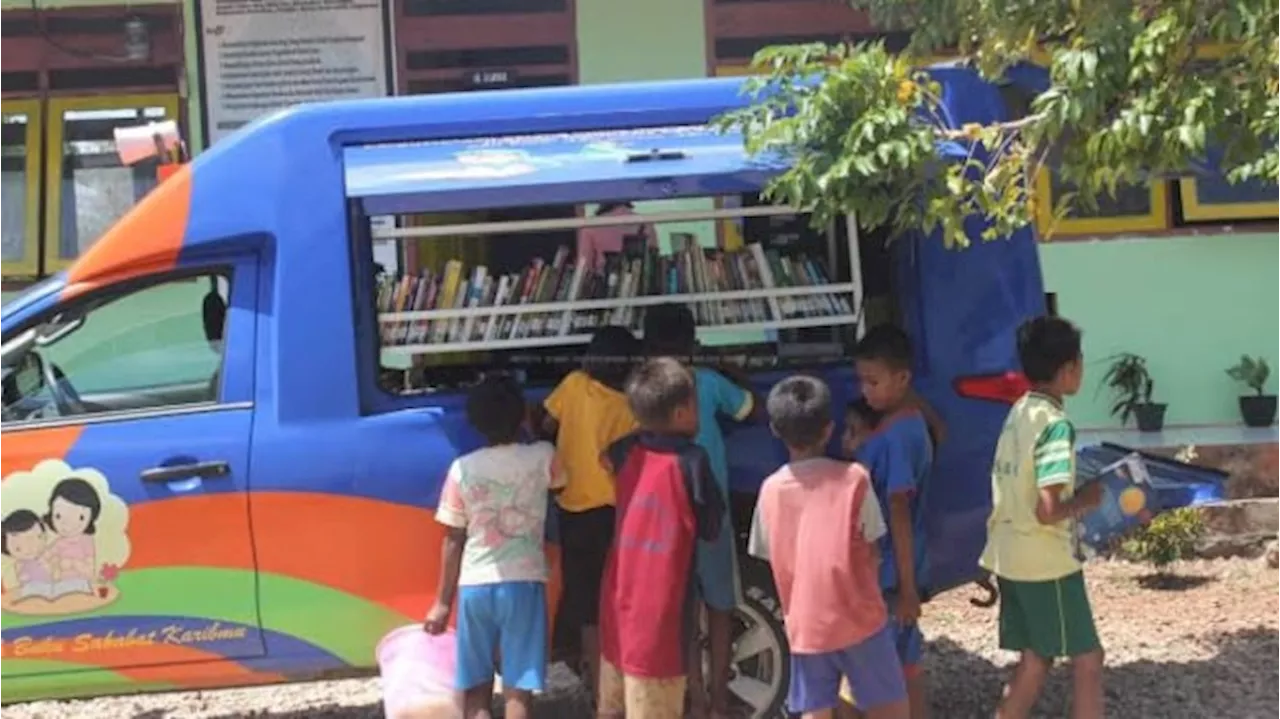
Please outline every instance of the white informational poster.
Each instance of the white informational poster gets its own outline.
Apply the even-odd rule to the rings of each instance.
[[[200,0],[208,135],[211,145],[258,117],[280,109],[306,102],[386,96],[388,89],[382,6],[380,0]]]

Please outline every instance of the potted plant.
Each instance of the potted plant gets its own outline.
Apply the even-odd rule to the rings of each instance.
[[[1268,364],[1262,357],[1252,358],[1242,355],[1239,363],[1227,370],[1227,374],[1233,379],[1246,385],[1254,391],[1253,396],[1239,396],[1239,406],[1245,425],[1251,427],[1268,427],[1274,422],[1277,410],[1277,395],[1264,395],[1264,389],[1270,373]]]
[[[1151,399],[1154,388],[1154,382],[1148,370],[1145,357],[1127,352],[1110,357],[1111,364],[1101,383],[1111,392],[1114,402],[1110,411],[1113,416],[1118,416],[1123,424],[1127,424],[1130,417],[1134,418],[1140,431],[1161,431],[1167,406],[1163,403],[1153,403]]]

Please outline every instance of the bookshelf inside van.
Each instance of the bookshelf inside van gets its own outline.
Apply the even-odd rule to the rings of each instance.
[[[475,368],[506,365],[527,372],[534,383],[542,376],[528,365],[573,364],[596,329],[609,325],[627,326],[640,338],[646,309],[669,302],[687,305],[696,319],[702,351],[775,365],[789,357],[829,354],[833,361],[845,356],[863,324],[863,297],[855,232],[845,222],[829,228],[813,228],[809,216],[765,202],[754,194],[459,213],[402,215],[377,220],[372,238],[397,249],[375,285],[378,333],[384,371],[430,365],[435,385],[458,364]]]

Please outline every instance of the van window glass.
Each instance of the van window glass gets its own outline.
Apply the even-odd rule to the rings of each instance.
[[[23,351],[10,351],[4,358],[4,423],[155,409],[216,402],[223,356],[222,340],[231,281],[225,273],[210,273],[151,284],[124,294],[109,296],[45,319],[36,328],[36,339]]]

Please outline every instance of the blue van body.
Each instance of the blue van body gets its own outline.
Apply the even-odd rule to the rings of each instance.
[[[272,116],[219,143],[154,191],[70,269],[5,304],[0,322],[6,346],[61,311],[89,307],[161,282],[216,274],[230,280],[213,396],[158,406],[115,394],[61,396],[61,410],[5,420],[4,487],[49,496],[47,484],[77,472],[104,478],[96,487],[127,511],[128,552],[99,590],[112,604],[35,615],[7,602],[3,613],[5,700],[284,681],[373,666],[376,641],[393,626],[421,619],[434,591],[438,533],[432,515],[448,463],[480,442],[466,423],[461,393],[395,395],[378,388],[379,355],[366,201],[354,188],[346,163],[363,147],[391,143],[464,142],[534,133],[600,132],[701,125],[746,103],[740,78],[407,97],[303,106]],[[976,578],[990,500],[989,462],[1008,404],[959,394],[959,379],[1016,373],[1014,330],[1026,318],[1044,313],[1044,294],[1032,229],[998,241],[980,242],[981,220],[973,219],[971,248],[949,251],[935,235],[898,238],[892,252],[894,297],[916,349],[915,386],[950,426],[936,456],[927,521],[930,593],[957,586]],[[765,158],[746,158],[739,147],[735,161],[703,173],[548,186],[459,185],[451,196],[465,209],[524,199],[541,204],[595,202],[621,196],[636,200],[757,190],[781,166]],[[748,498],[784,460],[783,450],[762,424],[731,427],[727,437],[732,487]],[[939,69],[948,122],[955,126],[1005,117],[1000,93],[969,70]],[[838,407],[858,395],[851,361],[811,368],[832,386]],[[766,394],[781,372],[751,374],[757,393]],[[174,625],[191,641],[162,642]],[[549,388],[529,388],[529,399],[538,401]],[[117,647],[122,637],[140,637],[136,646]]]

